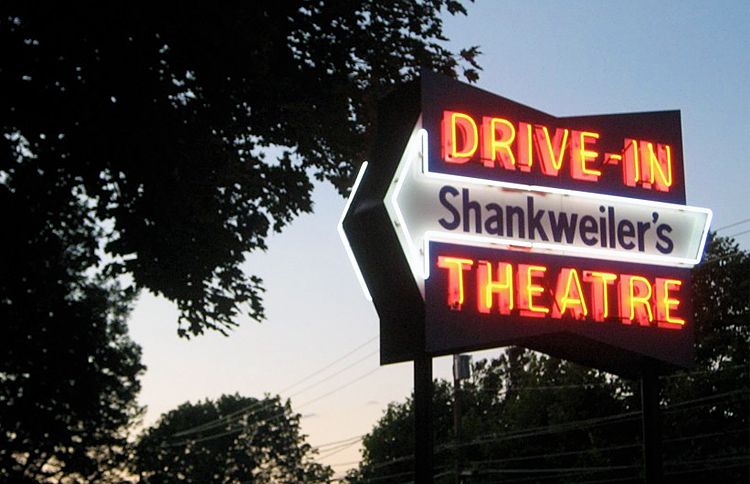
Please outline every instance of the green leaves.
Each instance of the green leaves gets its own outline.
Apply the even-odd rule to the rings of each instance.
[[[199,482],[203,483],[222,482],[327,482],[333,474],[332,469],[314,462],[312,449],[299,432],[299,414],[293,413],[289,402],[281,402],[278,396],[258,399],[235,395],[221,395],[216,401],[207,400],[194,404],[186,403],[163,415],[157,423],[143,433],[137,442],[131,468],[147,482]]]

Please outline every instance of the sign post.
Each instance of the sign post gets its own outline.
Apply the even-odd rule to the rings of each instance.
[[[432,358],[423,353],[416,356],[414,362],[414,402],[415,424],[415,482],[433,482],[433,460],[434,438],[432,427]]]
[[[567,117],[557,117],[425,70],[420,78],[382,102],[370,162],[359,176],[339,227],[365,292],[372,300],[380,318],[381,364],[414,361],[417,448],[415,453],[418,482],[431,481],[432,437],[430,425],[431,357],[516,344],[626,377],[643,378],[646,466],[649,476],[659,476],[657,374],[692,364],[693,344],[690,268],[701,260],[711,220],[711,210],[686,206],[680,115],[678,111]]]
[[[645,479],[647,483],[652,484],[661,483],[663,478],[661,435],[661,417],[659,407],[659,384],[658,377],[653,368],[647,367],[643,372],[641,379],[642,418],[644,447],[644,457]]]

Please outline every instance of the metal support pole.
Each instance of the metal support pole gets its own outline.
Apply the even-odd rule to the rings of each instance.
[[[414,400],[415,422],[415,483],[433,483],[433,443],[432,420],[432,360],[430,356],[422,353],[416,356],[414,362]]]
[[[641,380],[642,411],[643,421],[644,462],[645,466],[645,480],[647,484],[660,484],[663,480],[661,429],[659,402],[659,382],[656,372],[651,368],[646,368],[643,372]]]
[[[460,379],[458,373],[459,355],[454,355],[453,388],[454,393],[453,418],[455,442],[455,460],[454,465],[455,483],[458,484],[461,482],[461,446],[461,412]]]

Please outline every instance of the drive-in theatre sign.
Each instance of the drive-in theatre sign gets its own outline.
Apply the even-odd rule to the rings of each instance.
[[[420,81],[389,98],[381,110],[372,158],[361,171],[342,220],[342,228],[366,290],[371,295],[381,321],[381,362],[409,361],[418,352],[434,355],[516,344],[624,375],[636,375],[645,364],[687,365],[692,357],[693,333],[689,268],[701,260],[711,217],[711,210],[686,206],[680,116],[677,111],[571,117],[556,117],[458,82],[425,71]]]

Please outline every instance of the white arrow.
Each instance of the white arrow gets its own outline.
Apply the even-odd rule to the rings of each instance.
[[[429,277],[429,241],[438,241],[475,246],[506,248],[522,248],[526,251],[669,266],[688,267],[700,263],[712,215],[709,209],[546,187],[526,185],[428,172],[427,131],[421,128],[421,116],[414,129],[386,195],[384,202],[416,280],[423,291],[423,281]]]

